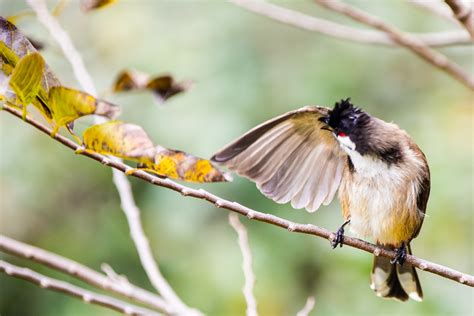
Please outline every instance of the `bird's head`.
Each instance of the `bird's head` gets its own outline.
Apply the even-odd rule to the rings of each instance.
[[[336,103],[333,109],[329,111],[328,115],[320,119],[324,124],[323,128],[333,133],[333,134],[341,145],[346,151],[351,150],[356,150],[360,152],[365,149],[369,135],[369,126],[370,116],[352,104],[349,98]]]

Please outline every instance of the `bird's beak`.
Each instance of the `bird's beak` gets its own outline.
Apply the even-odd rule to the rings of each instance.
[[[322,116],[324,117],[320,117],[318,120],[323,123],[323,126],[321,128],[322,130],[326,130],[332,132],[333,132],[333,130],[328,124],[329,120],[329,116]]]

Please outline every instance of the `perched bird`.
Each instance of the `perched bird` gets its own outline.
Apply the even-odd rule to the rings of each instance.
[[[393,261],[379,256],[375,256],[371,277],[371,287],[379,297],[389,297],[404,301],[410,298],[421,302],[423,294],[415,268],[405,262],[407,250],[411,254],[410,241],[418,235],[423,222],[430,190],[430,171],[425,156],[408,134],[396,125],[374,117],[354,106],[349,98],[336,103],[333,109],[316,106],[309,106],[287,113],[263,123],[248,132],[214,155],[211,159],[237,173],[254,181],[261,192],[278,203],[290,202],[295,209],[305,208],[312,213],[322,205],[330,204],[337,190],[345,222],[338,230],[332,244],[333,248],[343,244],[344,228],[348,224],[353,233],[361,237],[373,238],[380,247],[396,251],[397,255]]]

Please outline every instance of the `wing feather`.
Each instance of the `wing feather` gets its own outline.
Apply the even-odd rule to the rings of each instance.
[[[340,148],[337,142],[329,131],[322,129],[323,123],[319,119],[329,113],[329,109],[321,107],[311,106],[287,113],[264,123],[251,130],[213,156],[212,160],[226,166],[231,170],[254,181],[261,192],[278,203],[286,203],[291,201],[293,208],[305,208],[311,212],[319,208],[321,204],[327,205],[331,202],[339,186],[346,160],[346,155]]]

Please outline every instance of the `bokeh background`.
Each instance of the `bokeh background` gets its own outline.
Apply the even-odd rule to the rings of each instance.
[[[431,167],[432,187],[427,216],[420,236],[411,244],[417,256],[473,274],[473,94],[461,84],[404,49],[356,44],[286,26],[221,1],[122,1],[108,8],[87,14],[80,12],[78,1],[71,1],[59,19],[79,49],[99,91],[107,91],[119,71],[129,67],[152,74],[170,72],[178,79],[193,79],[196,83],[192,90],[168,101],[165,106],[158,107],[148,93],[120,94],[108,99],[122,106],[121,119],[143,126],[155,143],[207,157],[238,136],[264,120],[308,104],[332,106],[337,100],[351,96],[354,103],[376,116],[397,123],[411,135],[427,155]],[[7,113],[1,113],[0,233],[60,254],[97,269],[105,261],[136,284],[152,290],[137,257],[111,176],[111,170],[89,159],[79,156]],[[424,303],[401,303],[377,298],[368,287],[372,258],[369,254],[346,247],[333,251],[326,240],[289,232],[279,228],[242,218],[248,229],[257,280],[255,294],[260,315],[293,315],[301,309],[309,295],[315,295],[316,305],[312,315],[474,315],[473,289],[428,273],[419,272],[425,295]],[[241,289],[243,285],[242,260],[234,232],[227,223],[227,212],[200,200],[185,198],[174,192],[130,178],[147,234],[164,275],[184,301],[210,315],[244,315],[245,304]],[[1,274],[0,279],[0,315],[111,315],[115,313]],[[196,185],[250,207],[303,223],[312,223],[334,230],[343,222],[337,201],[313,214],[294,210],[288,205],[279,205],[261,195],[252,182],[236,177],[233,183]],[[352,3],[404,29],[415,32],[447,30],[457,26],[401,1],[372,1]],[[65,85],[80,88],[58,46],[34,17],[27,17],[17,23],[23,32],[47,45],[42,54]],[[275,2],[306,13],[353,25],[351,21],[323,10],[310,1]],[[440,49],[472,75],[474,63],[472,45]],[[28,261],[1,254],[1,258],[88,287],[78,281]],[[0,15],[7,16],[28,9],[24,1],[0,0]],[[91,117],[76,122],[78,132],[92,124]]]

